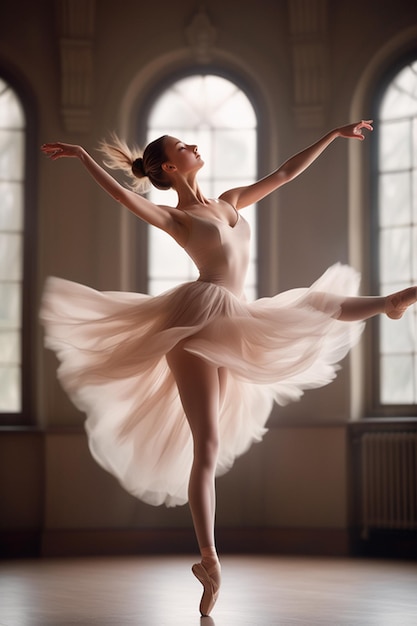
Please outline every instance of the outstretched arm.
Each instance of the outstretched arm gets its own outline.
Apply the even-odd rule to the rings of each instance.
[[[146,222],[164,230],[180,241],[184,227],[181,221],[181,213],[170,207],[163,207],[155,204],[121,185],[90,156],[85,149],[78,145],[59,143],[48,143],[41,146],[42,152],[52,160],[67,157],[78,158],[88,172],[97,183],[112,197]]]
[[[295,178],[311,165],[334,140],[339,137],[348,138],[365,139],[362,129],[372,130],[372,120],[363,121],[345,126],[332,130],[312,145],[298,153],[286,161],[276,170],[264,178],[248,186],[232,189],[222,194],[221,198],[227,201],[238,209],[240,209],[255,203],[264,197]]]

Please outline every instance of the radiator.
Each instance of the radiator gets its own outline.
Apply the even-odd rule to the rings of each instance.
[[[361,469],[362,529],[362,538],[368,539],[370,529],[417,529],[417,432],[380,432],[364,434],[361,439]]]

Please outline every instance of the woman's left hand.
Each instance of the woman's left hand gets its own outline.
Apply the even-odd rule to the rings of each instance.
[[[53,160],[64,157],[80,157],[82,152],[82,147],[78,145],[68,144],[60,142],[54,143],[46,143],[41,146],[41,151],[48,157]]]
[[[361,130],[364,129],[371,131],[373,130],[373,125],[372,127],[373,120],[362,120],[358,123],[348,125],[338,128],[339,136],[346,138],[356,138],[360,140],[364,140],[365,136]]]

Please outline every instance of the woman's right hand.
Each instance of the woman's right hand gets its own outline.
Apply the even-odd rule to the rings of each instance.
[[[81,146],[77,145],[68,144],[60,142],[55,143],[46,143],[41,146],[41,151],[48,157],[52,160],[55,160],[62,157],[80,157],[84,149]]]
[[[374,130],[372,124],[374,120],[362,120],[354,124],[350,124],[339,128],[337,130],[339,136],[345,138],[356,138],[360,140],[364,140],[365,136],[363,133],[363,129],[370,131]]]

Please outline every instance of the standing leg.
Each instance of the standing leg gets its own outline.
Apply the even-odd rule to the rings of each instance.
[[[201,563],[193,566],[193,571],[204,587],[200,608],[202,615],[208,615],[217,599],[220,583],[220,566],[215,545],[214,531],[215,517],[215,474],[219,442],[218,433],[219,397],[220,390],[218,369],[184,350],[180,345],[167,354],[168,363],[176,381],[184,410],[189,423],[193,439],[194,458],[190,476],[188,496],[195,531],[202,558]]]

